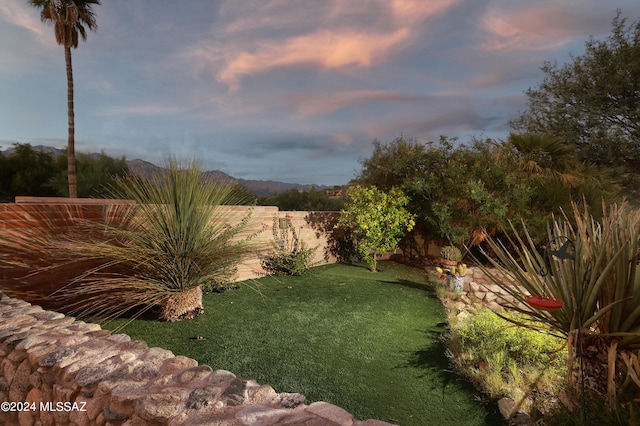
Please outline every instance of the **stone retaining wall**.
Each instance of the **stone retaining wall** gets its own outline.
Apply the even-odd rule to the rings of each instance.
[[[492,308],[502,305],[508,304],[512,305],[517,303],[513,297],[509,295],[506,291],[496,284],[478,267],[468,267],[463,286],[461,300],[466,305],[475,305],[480,304]],[[499,278],[504,278],[504,276],[494,268],[488,269]],[[436,277],[444,281],[445,277]]]
[[[223,370],[213,371],[208,365],[198,365],[197,361],[159,348],[148,348],[144,341],[133,341],[126,334],[113,334],[96,324],[86,323],[17,299],[2,297],[0,292],[0,403],[0,425],[125,425],[130,426],[163,425],[300,425],[381,426],[389,424],[376,420],[358,421],[345,410],[325,402],[315,402],[307,406],[304,396],[296,393],[276,393],[273,388]]]

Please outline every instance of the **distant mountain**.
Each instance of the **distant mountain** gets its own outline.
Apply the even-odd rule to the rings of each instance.
[[[232,183],[238,183],[255,194],[260,196],[278,193],[290,189],[308,190],[314,187],[319,190],[330,188],[324,185],[294,184],[268,180],[248,180],[235,178],[219,170],[213,170],[204,172],[206,176],[214,180]],[[139,159],[135,159],[126,161],[130,171],[135,175],[148,178],[154,173],[160,171],[161,167],[155,165],[147,161]],[[65,150],[47,146],[39,145],[31,146],[34,150],[47,153],[55,156],[64,154]],[[0,151],[1,155],[8,155],[16,150],[13,146],[3,151]],[[91,152],[90,156],[99,155]]]
[[[214,180],[232,183],[236,183],[241,185],[256,195],[269,195],[281,192],[290,189],[308,190],[314,187],[317,189],[325,189],[330,187],[322,185],[294,184],[275,181],[255,180],[248,180],[235,178],[219,170],[213,170],[204,172],[205,176]],[[161,170],[161,167],[155,165],[149,162],[138,159],[133,160],[127,160],[127,162],[130,172],[135,175],[147,178]]]
[[[32,144],[31,148],[35,151],[37,151],[56,156],[63,154],[65,150],[47,146],[39,145],[33,146]],[[0,154],[7,156],[15,152],[15,148],[16,147],[12,146],[0,152]]]

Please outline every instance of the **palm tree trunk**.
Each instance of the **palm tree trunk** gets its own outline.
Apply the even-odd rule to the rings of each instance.
[[[71,48],[68,46],[64,46],[65,54],[67,81],[68,115],[68,144],[67,148],[68,164],[68,173],[69,197],[73,198],[77,198],[77,180],[76,171],[75,148],[74,109],[74,97],[73,78],[72,65]]]

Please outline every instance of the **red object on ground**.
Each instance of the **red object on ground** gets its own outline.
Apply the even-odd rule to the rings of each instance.
[[[526,298],[527,303],[533,307],[545,310],[552,310],[561,309],[563,305],[563,301],[550,296],[540,295],[534,295],[528,296]]]

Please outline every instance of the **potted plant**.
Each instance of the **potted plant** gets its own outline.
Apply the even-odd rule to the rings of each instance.
[[[449,245],[450,246],[445,246],[440,249],[440,263],[442,268],[446,268],[455,267],[462,259],[462,253],[457,247]]]
[[[448,287],[455,292],[461,292],[463,289],[464,280],[466,275],[467,267],[464,263],[459,265],[444,269],[439,267],[436,268],[436,271],[441,274],[446,274]]]

